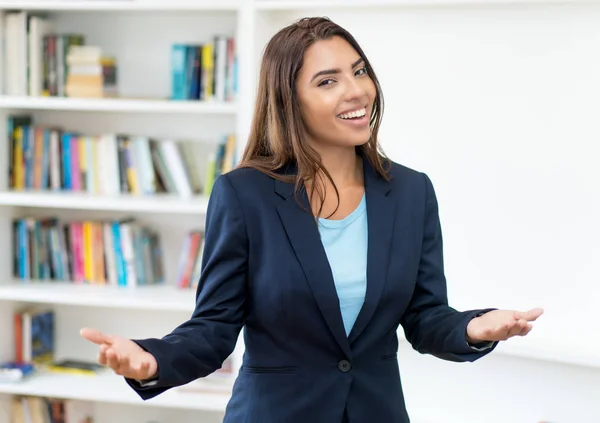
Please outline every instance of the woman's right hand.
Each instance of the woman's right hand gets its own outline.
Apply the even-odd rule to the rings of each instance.
[[[134,342],[128,339],[120,337],[107,335],[95,329],[85,328],[80,331],[82,337],[100,346],[97,360],[99,364],[110,367],[117,375],[136,380],[143,380],[152,378],[156,375],[158,368],[157,362],[153,355],[147,352]]]

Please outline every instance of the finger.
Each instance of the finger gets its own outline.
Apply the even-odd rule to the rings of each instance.
[[[519,335],[521,336],[525,336],[532,330],[533,326],[531,324],[527,324],[527,326],[523,329]]]
[[[110,348],[110,345],[108,344],[104,343],[102,344],[101,344],[99,348],[100,352],[105,354],[108,349]]]
[[[505,340],[515,335],[516,332],[520,330],[518,326],[518,322],[516,321],[514,322],[508,323],[504,326],[503,330],[504,340]]]
[[[100,365],[105,366],[107,365],[107,360],[106,353],[102,351],[98,352],[97,361]]]
[[[524,312],[516,312],[516,315],[518,319],[524,319],[528,321],[534,321],[543,314],[543,309],[539,308],[535,308]]]
[[[112,349],[108,349],[106,352],[106,358],[107,364],[113,371],[118,372],[119,368],[119,360],[118,360],[116,352]]]
[[[518,335],[526,328],[528,324],[526,320],[522,319],[519,320],[511,324],[511,327],[508,332],[508,338]]]
[[[80,335],[84,338],[96,344],[101,344],[105,343],[110,345],[114,342],[112,337],[101,332],[95,329],[89,328],[84,328],[80,330]]]

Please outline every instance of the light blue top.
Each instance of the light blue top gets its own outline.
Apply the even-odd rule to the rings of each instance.
[[[318,226],[322,241],[332,272],[335,285],[339,299],[346,334],[349,335],[365,299],[366,289],[367,256],[368,236],[368,229],[366,203],[366,198],[364,194],[361,201],[355,210],[345,218],[340,220],[332,220],[320,218]]]

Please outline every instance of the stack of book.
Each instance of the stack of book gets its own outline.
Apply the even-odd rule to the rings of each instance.
[[[92,97],[96,98],[107,97],[114,97],[118,94],[117,85],[116,59],[103,56],[101,48],[96,46],[76,45],[70,45],[66,59],[68,67],[65,92],[68,97]]]

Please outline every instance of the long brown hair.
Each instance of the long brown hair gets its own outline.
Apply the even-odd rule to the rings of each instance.
[[[376,88],[376,94],[370,120],[371,136],[367,143],[356,148],[385,180],[389,179],[385,162],[389,163],[379,146],[377,138],[383,111],[383,96],[379,82],[365,54],[353,36],[346,30],[325,17],[311,17],[302,19],[282,29],[271,38],[264,51],[260,72],[254,114],[247,144],[238,167],[251,167],[282,181],[295,182],[296,195],[307,181],[313,181],[310,200],[316,191],[320,199],[320,207],[318,217],[321,213],[325,197],[325,185],[322,175],[326,176],[332,184],[337,194],[339,208],[339,194],[331,177],[322,164],[318,153],[305,142],[307,132],[301,114],[296,87],[298,74],[303,64],[304,53],[315,42],[339,36],[346,40],[357,52],[364,61],[366,69]],[[296,175],[290,175],[280,171],[290,164],[295,165]]]

